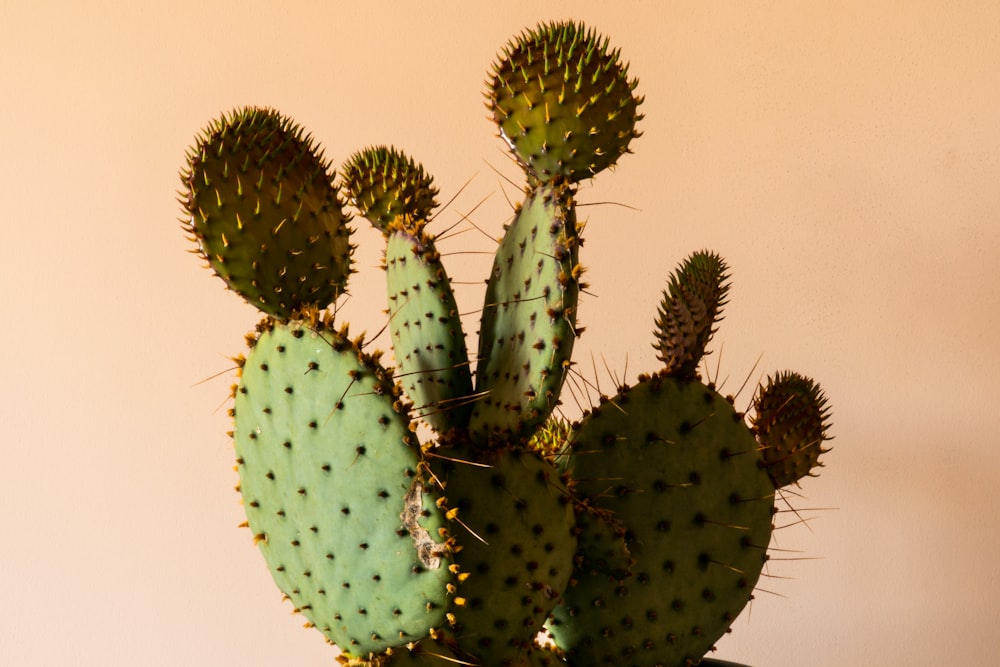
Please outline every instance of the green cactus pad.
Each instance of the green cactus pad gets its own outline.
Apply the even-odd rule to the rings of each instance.
[[[628,79],[627,66],[620,62],[618,51],[608,49],[608,41],[581,24],[562,22],[541,24],[511,40],[493,67],[487,102],[502,137],[525,169],[543,182],[559,178],[574,182],[586,179],[615,164],[621,155],[629,151],[629,143],[640,134],[634,129],[642,116],[636,112],[642,100],[633,94],[637,81]]]
[[[694,378],[700,361],[706,352],[706,346],[715,332],[715,326],[721,318],[721,310],[726,303],[729,287],[728,267],[719,255],[706,251],[700,251],[693,254],[683,262],[671,276],[659,306],[655,333],[658,358],[666,364],[665,372],[680,378]]]
[[[569,581],[576,541],[573,532],[573,510],[564,484],[556,468],[534,453],[514,450],[474,452],[458,447],[447,450],[447,458],[430,460],[436,478],[444,485],[441,503],[453,520],[451,535],[456,545],[455,560],[461,570],[453,611],[454,626],[444,631],[463,653],[476,659],[476,664],[496,666],[518,665]]]
[[[187,217],[181,222],[197,245],[197,251],[230,288],[265,313],[287,320],[295,309],[311,304],[323,309],[343,292],[352,268],[349,217],[343,211],[331,168],[309,136],[304,136],[301,128],[273,109],[248,107],[224,115],[205,129],[187,155],[187,167],[181,176],[185,188],[181,198]]]
[[[426,173],[421,165],[393,147],[378,146],[368,148],[353,155],[344,166],[342,172],[344,187],[352,204],[377,228],[388,234],[394,224],[403,223],[409,232],[416,234],[437,206],[436,197],[439,191],[433,184],[433,178]]]
[[[474,405],[470,429],[477,439],[529,437],[548,417],[555,406],[570,363],[570,358],[576,334],[576,309],[580,287],[578,258],[580,241],[571,189],[565,186],[542,184],[532,193],[519,209],[497,251],[487,289],[480,331],[476,392],[480,399]]]
[[[815,476],[814,470],[823,465],[819,460],[820,455],[829,452],[822,444],[830,438],[828,434],[830,410],[824,392],[814,380],[788,370],[768,378],[766,385],[760,387],[754,401],[754,413],[753,426],[770,476],[777,489],[797,482],[806,476]]]
[[[566,590],[565,605],[557,609],[550,630],[575,667],[594,665],[642,666],[695,664],[726,631],[750,598],[763,566],[771,533],[774,489],[764,470],[756,443],[742,418],[725,399],[701,383],[660,375],[644,379],[601,405],[585,419],[575,437],[573,469],[577,494],[611,513],[624,524],[627,547],[634,562],[628,577],[576,570],[577,585]]]
[[[244,363],[235,396],[235,440],[241,491],[250,528],[277,584],[306,618],[349,655],[362,656],[421,638],[444,621],[448,587],[452,579],[445,546],[435,540],[444,518],[428,497],[421,481],[419,451],[413,444],[409,421],[387,371],[346,337],[346,331],[334,332],[314,318],[282,324],[266,320]]]
[[[418,414],[442,435],[454,429],[467,427],[471,407],[472,378],[464,334],[451,284],[431,237],[421,230],[414,235],[400,229],[389,233],[385,258],[389,299],[389,327],[399,371],[397,378],[403,385]]]

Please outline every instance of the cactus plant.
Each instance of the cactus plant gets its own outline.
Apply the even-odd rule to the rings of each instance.
[[[828,439],[829,407],[818,384],[802,375],[782,371],[758,390],[750,423],[697,372],[728,298],[730,270],[719,254],[695,252],[671,275],[656,313],[653,343],[663,367],[616,391],[572,423],[556,410],[579,334],[583,231],[576,218],[577,187],[630,153],[641,117],[637,84],[607,40],[579,22],[541,23],[511,40],[493,65],[486,95],[490,115],[525,175],[524,196],[499,242],[485,289],[476,356],[470,356],[456,298],[430,227],[439,192],[422,166],[397,147],[375,146],[354,153],[336,176],[316,143],[288,118],[270,108],[246,107],[222,116],[197,137],[182,173],[183,226],[210,267],[263,315],[241,356],[231,411],[241,493],[250,530],[277,585],[307,621],[341,649],[340,662],[350,665],[697,665],[748,602],[767,557],[776,492],[815,472]],[[347,287],[353,249],[342,190],[348,203],[382,232],[393,365],[349,334],[328,308]]]

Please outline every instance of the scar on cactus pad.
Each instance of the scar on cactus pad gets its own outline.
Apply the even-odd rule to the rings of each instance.
[[[542,23],[509,40],[489,72],[486,95],[491,117],[525,177],[524,193],[496,249],[479,316],[478,346],[470,356],[460,310],[431,226],[439,189],[421,164],[397,147],[378,145],[356,151],[336,173],[309,134],[273,108],[247,107],[222,115],[197,136],[182,174],[183,227],[210,268],[263,315],[241,360],[231,413],[240,491],[250,532],[279,589],[308,623],[341,649],[340,663],[368,667],[458,664],[507,667],[614,665],[698,665],[749,600],[767,557],[776,491],[816,473],[828,434],[830,410],[819,384],[793,371],[778,373],[757,390],[750,422],[697,373],[728,299],[730,272],[722,257],[710,250],[693,253],[671,274],[656,313],[653,340],[661,366],[572,420],[560,406],[579,326],[584,227],[576,222],[577,188],[631,152],[642,100],[618,53],[607,40],[580,23]],[[353,267],[349,205],[382,233],[391,363],[334,319]],[[538,643],[542,628],[550,630],[551,647]]]

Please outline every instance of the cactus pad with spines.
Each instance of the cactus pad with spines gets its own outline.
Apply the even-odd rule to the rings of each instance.
[[[315,143],[291,120],[270,108],[246,107],[221,117],[204,130],[187,154],[187,167],[181,175],[185,190],[181,198],[187,217],[183,223],[204,259],[229,287],[266,314],[287,319],[295,309],[309,304],[325,308],[343,292],[352,269],[349,217],[343,212],[332,170]]]
[[[345,188],[351,200],[387,239],[384,267],[387,275],[389,327],[399,371],[396,377],[404,386],[419,415],[442,435],[467,426],[471,407],[472,379],[465,337],[451,283],[431,235],[424,229],[437,192],[422,166],[399,150],[375,146],[356,153],[344,168]]]
[[[480,440],[528,437],[547,419],[555,406],[568,369],[576,334],[576,309],[580,288],[579,239],[572,190],[568,186],[541,184],[518,210],[497,251],[487,288],[480,332],[476,391],[479,399],[474,405],[470,430]]]
[[[754,401],[753,426],[769,473],[777,489],[790,485],[813,473],[814,468],[823,466],[818,457],[829,451],[822,444],[831,438],[827,435],[830,413],[826,396],[819,385],[812,379],[791,371],[785,371],[768,378],[766,383],[760,387]]]
[[[443,484],[441,503],[452,519],[451,537],[455,542],[455,560],[461,571],[453,614],[454,625],[444,631],[466,655],[481,664],[502,667],[518,665],[522,655],[528,651],[570,578],[575,547],[572,506],[559,472],[547,461],[534,453],[515,449],[475,452],[456,446],[442,453],[448,458],[430,459],[435,478]]]
[[[727,630],[749,599],[761,572],[772,529],[773,492],[751,432],[728,401],[700,382],[659,375],[644,379],[608,400],[586,418],[574,437],[572,470],[578,493],[623,522],[625,541],[633,561],[628,577],[600,572],[577,572],[550,629],[575,667],[595,665],[643,666],[695,664]]]
[[[698,251],[687,258],[671,276],[659,306],[655,334],[658,358],[666,364],[665,372],[677,377],[692,378],[696,375],[698,364],[706,352],[706,346],[715,332],[715,326],[721,318],[721,310],[726,303],[729,287],[728,267],[719,255],[706,251]]]
[[[639,135],[635,128],[642,116],[636,112],[642,100],[633,94],[637,81],[628,79],[627,66],[620,61],[619,52],[610,48],[607,40],[581,24],[570,22],[541,24],[510,41],[494,66],[487,96],[488,105],[504,139],[517,159],[528,172],[541,180],[565,179],[574,182],[586,179],[615,164],[620,156],[629,151],[630,142]]]
[[[246,358],[235,396],[235,440],[241,489],[249,526],[278,586],[306,618],[348,654],[360,656],[419,639],[444,621],[450,572],[446,545],[439,543],[438,530],[445,520],[426,493],[419,474],[419,453],[401,400],[386,370],[346,337],[346,331],[332,331],[314,315],[285,324],[266,321]]]
[[[389,295],[389,328],[399,369],[397,377],[414,403],[416,413],[442,435],[467,426],[471,409],[472,379],[465,337],[450,281],[431,237],[422,229],[413,233],[400,229],[390,233],[387,242],[385,262]]]
[[[394,222],[405,224],[411,233],[416,233],[426,223],[437,204],[436,197],[439,191],[433,184],[433,178],[425,172],[422,166],[394,147],[378,146],[365,149],[354,154],[341,170],[344,187],[352,204],[377,228],[388,234]]]

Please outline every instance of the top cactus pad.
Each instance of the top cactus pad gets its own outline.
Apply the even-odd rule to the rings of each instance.
[[[234,290],[265,313],[286,320],[296,308],[306,305],[327,306],[344,290],[351,268],[350,230],[333,179],[332,169],[309,137],[294,122],[271,109],[248,107],[220,117],[205,130],[187,154],[187,167],[181,176],[185,189],[181,199],[187,216],[183,223],[212,269]]]
[[[544,182],[561,178],[574,182],[586,179],[615,164],[619,157],[628,151],[631,140],[640,135],[634,128],[642,116],[636,112],[642,99],[632,93],[638,82],[627,77],[627,66],[620,63],[618,50],[609,50],[607,41],[578,23],[563,22],[542,24],[512,40],[493,67],[493,74],[487,94],[489,107],[503,137],[521,164],[533,175]]]

